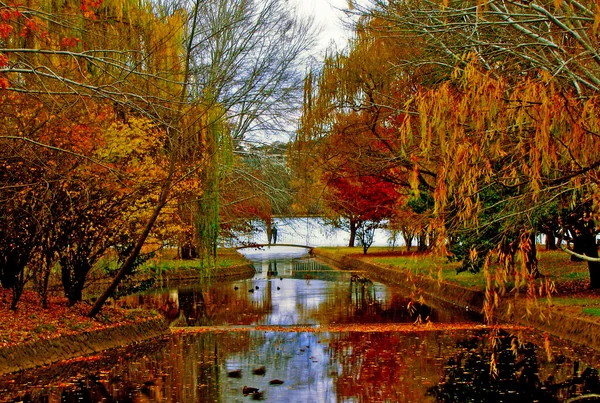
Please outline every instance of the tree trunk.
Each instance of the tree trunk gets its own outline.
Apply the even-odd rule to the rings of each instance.
[[[427,241],[426,243],[427,236],[427,232],[423,230],[423,231],[420,232],[418,236],[418,250],[419,252],[423,252],[427,250]]]
[[[583,254],[594,259],[599,257],[595,234],[591,233],[580,237],[580,243],[582,244]],[[600,262],[588,261],[588,267],[590,278],[589,289],[595,289],[600,288]]]
[[[92,266],[86,262],[84,262],[73,268],[71,276],[70,286],[68,290],[65,290],[67,295],[69,306],[73,306],[78,302],[82,300],[82,295],[86,280],[88,274]]]
[[[139,235],[135,245],[122,265],[111,283],[100,297],[98,298],[88,314],[89,317],[95,317],[100,311],[108,299],[115,291],[120,282],[131,270],[147,238],[163,208],[166,204],[170,193],[173,180],[172,172],[162,187],[159,200],[152,214],[149,218],[141,234]],[[173,163],[171,169],[175,169]]]
[[[358,226],[357,220],[351,217],[350,222],[350,237],[348,246],[350,247],[354,247],[355,245],[356,234]]]
[[[578,254],[584,255],[585,253],[585,235],[584,235],[579,234],[573,237],[572,236],[573,246],[573,251]],[[580,262],[584,260],[574,255],[571,255],[571,261],[576,262]]]
[[[406,250],[409,251],[410,251],[414,237],[414,232],[405,229],[402,230],[402,235],[406,245]]]
[[[534,278],[538,278],[539,276],[537,253],[536,240],[535,233],[533,233],[529,236],[530,240],[530,247],[527,252],[525,258],[525,263],[527,271],[530,276]]]
[[[557,250],[556,238],[553,232],[548,230],[545,234],[546,238],[546,250]]]
[[[10,310],[16,311],[17,305],[19,301],[25,286],[26,280],[24,270],[22,270],[17,274],[15,283],[12,287],[13,294],[13,298],[11,303]]]
[[[13,297],[10,309],[15,310],[22,294],[26,281],[24,273],[25,266],[29,260],[29,252],[26,254],[22,254],[12,251],[10,251],[5,255],[4,260],[0,266],[1,275],[0,276],[0,281],[3,288],[10,288],[13,292]]]
[[[38,293],[41,298],[42,309],[48,309],[48,290],[50,275],[52,270],[53,258],[53,252],[47,252],[51,248],[47,248],[45,253],[43,253],[43,258],[41,264],[43,265],[38,281]]]
[[[196,246],[191,242],[193,241],[188,241],[185,243],[180,247],[181,251],[180,255],[183,260],[187,260],[194,259],[198,257],[198,254]]]

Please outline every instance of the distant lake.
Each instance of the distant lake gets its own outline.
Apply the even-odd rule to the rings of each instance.
[[[310,217],[306,218],[277,218],[273,219],[273,223],[277,229],[277,243],[316,246],[347,246],[349,241],[350,236],[349,231],[338,229],[324,224],[320,218]],[[384,229],[376,229],[373,246],[391,246],[392,242],[390,232]],[[249,236],[242,237],[243,241],[248,243],[267,244],[268,240],[266,230],[263,230]],[[404,241],[400,235],[396,239],[395,246],[405,246]]]

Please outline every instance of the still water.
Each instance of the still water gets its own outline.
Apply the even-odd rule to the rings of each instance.
[[[249,250],[247,256],[255,262],[256,273],[253,278],[204,284],[183,284],[122,300],[122,304],[151,306],[161,310],[172,323],[175,332],[170,336],[126,348],[0,379],[1,401],[61,402],[244,402],[256,400],[279,402],[564,402],[582,395],[600,393],[596,354],[553,339],[550,350],[543,348],[544,338],[535,332],[518,329],[487,329],[471,312],[417,299],[410,290],[398,289],[369,281],[363,274],[338,271],[303,256],[304,252],[275,248],[271,250]],[[490,370],[492,360],[496,363],[494,372]]]

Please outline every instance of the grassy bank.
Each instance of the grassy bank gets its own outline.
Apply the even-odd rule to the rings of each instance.
[[[158,253],[142,265],[139,270],[141,273],[150,271],[159,272],[168,272],[183,269],[194,269],[199,271],[212,270],[221,270],[249,263],[246,258],[234,249],[218,248],[216,259],[178,259],[176,249],[166,249]]]
[[[368,254],[362,254],[362,248],[342,248],[318,248],[336,260],[340,260],[346,256],[389,269],[427,277],[442,281],[458,284],[458,285],[483,292],[486,287],[486,281],[483,273],[473,273],[465,272],[457,273],[460,263],[448,261],[445,257],[406,251],[400,248],[370,248]],[[592,318],[600,318],[600,290],[587,290],[589,279],[589,272],[586,262],[572,262],[566,253],[559,251],[547,251],[540,248],[537,253],[538,261],[538,266],[541,276],[536,282],[538,286],[547,281],[554,289],[550,302],[561,309],[568,310],[574,314]],[[498,262],[493,262],[490,272],[493,279],[498,269]],[[509,278],[505,285],[509,291],[514,287],[514,281]],[[520,264],[517,256],[516,265]],[[541,301],[548,302],[544,297]]]
[[[177,250],[168,248],[158,251],[136,268],[134,275],[128,277],[126,281],[137,282],[153,279],[158,283],[169,280],[200,278],[217,278],[235,276],[242,274],[251,275],[252,270],[251,263],[235,249],[218,248],[216,258],[204,259],[180,259],[177,255]],[[115,256],[106,256],[96,267],[91,277],[93,283],[101,282],[111,278],[118,269],[118,263]]]

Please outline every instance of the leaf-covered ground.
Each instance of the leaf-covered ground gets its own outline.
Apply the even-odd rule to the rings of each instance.
[[[0,347],[14,345],[36,340],[53,338],[65,335],[108,328],[129,323],[139,322],[156,316],[155,313],[139,310],[128,310],[110,307],[105,307],[95,319],[88,318],[86,314],[90,308],[89,304],[81,303],[69,308],[66,298],[58,296],[49,296],[47,309],[41,308],[40,299],[36,292],[25,290],[15,311],[9,309],[12,298],[11,290],[0,289]]]

